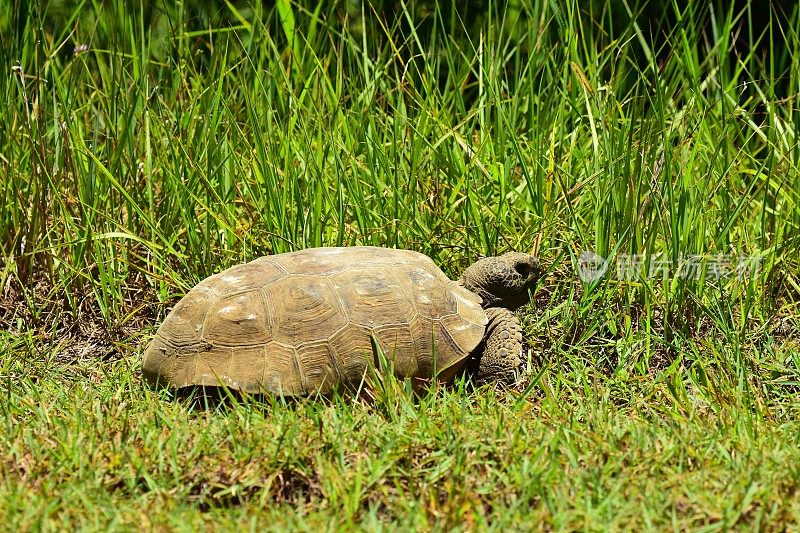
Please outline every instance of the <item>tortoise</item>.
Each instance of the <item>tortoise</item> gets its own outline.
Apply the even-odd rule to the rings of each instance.
[[[167,316],[143,355],[143,377],[153,387],[175,389],[191,386],[224,386],[246,392],[293,396],[330,393],[337,388],[360,388],[366,371],[382,352],[398,378],[412,378],[415,388],[433,378],[449,383],[462,368],[469,369],[476,383],[516,381],[523,354],[521,326],[513,311],[530,301],[528,291],[542,274],[535,256],[516,252],[480,259],[465,270],[459,281],[451,281],[427,256],[413,251],[372,247],[326,247],[262,257],[212,275],[190,290]]]

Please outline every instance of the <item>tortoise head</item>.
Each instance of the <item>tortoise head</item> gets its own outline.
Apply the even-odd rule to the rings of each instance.
[[[476,262],[465,270],[458,282],[467,289],[479,295],[483,300],[483,307],[505,307],[513,311],[529,302],[529,288],[533,287],[543,272],[537,258],[530,254],[514,252],[510,252],[499,256],[485,258]]]

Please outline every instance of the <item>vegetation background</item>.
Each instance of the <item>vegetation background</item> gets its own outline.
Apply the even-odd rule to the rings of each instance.
[[[800,11],[796,3],[677,1],[302,2],[13,1],[0,4],[0,254],[0,522],[12,529],[269,528],[336,529],[392,527],[484,529],[788,529],[800,527],[800,350],[800,173],[799,169]],[[234,401],[201,410],[143,387],[139,371],[141,350],[166,312],[197,280],[252,257],[313,246],[361,244],[409,248],[428,254],[453,277],[476,257],[512,249],[536,252],[549,266],[531,305],[521,312],[530,347],[529,376],[516,390],[440,388],[416,399],[404,384],[375,375],[371,400]],[[607,275],[586,283],[577,274],[585,249],[610,260]],[[641,275],[625,277],[615,271],[631,256],[641,263]],[[748,272],[735,272],[739,257],[755,258]]]

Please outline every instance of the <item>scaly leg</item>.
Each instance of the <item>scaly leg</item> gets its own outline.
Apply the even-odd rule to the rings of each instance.
[[[521,326],[517,318],[510,310],[503,308],[490,308],[486,310],[489,320],[483,343],[483,351],[476,354],[475,361],[477,368],[475,375],[475,380],[477,384],[497,382],[508,384],[513,384],[518,380],[523,357],[523,350]]]

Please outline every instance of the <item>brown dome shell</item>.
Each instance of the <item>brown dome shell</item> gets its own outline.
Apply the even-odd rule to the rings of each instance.
[[[208,277],[187,293],[166,318],[143,356],[143,374],[150,383],[173,389],[192,385],[225,386],[246,391],[289,395],[328,394],[335,386],[358,387],[368,365],[374,361],[373,335],[394,367],[397,378],[431,378],[436,367],[440,379],[449,379],[482,340],[488,319],[477,296],[447,278],[428,256],[412,251],[369,247],[313,248],[257,259]]]

